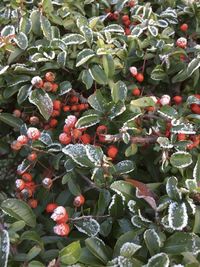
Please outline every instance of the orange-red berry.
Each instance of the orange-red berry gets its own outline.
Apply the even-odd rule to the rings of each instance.
[[[43,86],[44,90],[48,92],[52,91],[52,89],[53,87],[51,82],[44,82]]]
[[[50,127],[55,128],[58,124],[58,120],[55,119],[51,119],[49,122]]]
[[[21,143],[23,145],[27,144],[28,142],[28,137],[24,135],[20,135],[17,139],[17,141]]]
[[[177,95],[178,96],[174,96],[173,98],[173,102],[174,101],[176,105],[178,105],[182,103],[183,99],[182,97]]]
[[[90,135],[86,133],[87,134],[83,134],[80,138],[84,145],[85,144],[90,144],[92,141],[92,139]]]
[[[56,110],[60,110],[62,105],[61,101],[59,100],[54,100],[53,103],[53,109]]]
[[[53,211],[59,206],[55,203],[49,203],[46,207],[46,209],[45,209],[47,213],[53,213]]]
[[[28,205],[32,208],[34,209],[35,208],[38,206],[38,201],[37,200],[32,198],[33,199],[29,199],[28,201]]]
[[[34,162],[37,158],[37,153],[33,152],[32,153],[28,155],[27,159],[32,162],[33,160]]]
[[[112,145],[111,144],[108,148],[107,153],[108,157],[111,157],[109,158],[115,159],[118,153],[118,148],[116,146]]]
[[[179,133],[177,137],[178,141],[182,141],[186,140],[186,134],[182,133]]]
[[[138,73],[135,77],[137,81],[141,83],[142,82],[144,81],[144,77],[142,73]]]
[[[17,109],[16,108],[13,112],[13,114],[14,116],[19,118],[20,116],[21,118],[21,111]]]
[[[45,79],[49,82],[53,82],[55,79],[55,74],[52,72],[47,72],[45,75]]]
[[[181,25],[180,28],[181,31],[186,32],[188,29],[188,24],[185,23]]]
[[[65,133],[61,133],[59,136],[59,139],[60,143],[66,145],[71,143],[71,137],[69,136]]]
[[[73,202],[73,204],[75,207],[79,207],[83,205],[84,205],[85,201],[85,199],[83,195],[78,195],[80,196],[76,196]]]
[[[134,96],[138,96],[142,93],[141,92],[138,88],[134,88],[132,91],[132,95]]]
[[[22,179],[27,182],[31,182],[33,178],[31,174],[30,173],[26,173],[26,172],[22,175]]]

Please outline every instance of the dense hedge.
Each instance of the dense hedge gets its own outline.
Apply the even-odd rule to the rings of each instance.
[[[135,1],[123,0],[42,0],[1,0],[0,5],[0,143],[1,187],[0,200],[1,205],[0,218],[0,266],[18,267],[63,266],[163,267],[174,266],[198,267],[200,260],[200,160],[199,152],[200,130],[200,1],[184,0]]]

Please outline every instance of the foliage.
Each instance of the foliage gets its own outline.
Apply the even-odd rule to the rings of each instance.
[[[84,0],[75,1],[69,0],[2,0],[0,4],[0,86],[0,146],[1,186],[0,201],[1,205],[0,238],[1,249],[0,258],[0,265],[13,267],[22,266],[62,266],[148,266],[179,266],[194,267],[199,266],[200,256],[200,158],[199,154],[200,132],[200,93],[199,89],[200,77],[200,1],[178,0],[174,1]]]

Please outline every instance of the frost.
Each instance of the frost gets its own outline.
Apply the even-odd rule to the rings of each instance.
[[[82,35],[78,34],[67,34],[69,35],[64,36],[62,40],[64,41],[66,45],[79,44],[81,44],[87,41],[85,39]]]
[[[3,229],[0,237],[1,257],[1,263],[3,263],[2,267],[7,267],[9,254],[10,250],[10,243],[8,231],[4,230]]]
[[[6,72],[6,70],[10,67],[8,65],[6,66],[0,66],[0,75]]]
[[[136,212],[136,208],[135,210],[136,206],[135,208],[136,202],[137,201],[131,200],[130,200],[127,205],[130,212],[135,213]]]
[[[124,29],[119,25],[117,24],[113,24],[111,25],[110,25],[104,28],[103,31],[114,32],[124,33]]]
[[[38,76],[34,76],[31,81],[31,84],[33,85],[40,84],[38,83],[42,82],[42,78]]]
[[[162,263],[162,267],[168,267],[170,262],[168,255],[164,253],[159,253],[155,255],[150,258],[146,266],[145,264],[145,267],[161,267],[160,262],[161,260]],[[160,257],[160,261],[159,260]]]
[[[9,26],[5,26],[1,31],[1,35],[0,33],[1,36],[5,36],[14,35],[15,33],[15,27],[11,25],[7,25]]]
[[[196,182],[200,181],[200,156],[198,156],[198,159],[193,170],[193,178],[194,178]]]
[[[159,236],[154,229],[149,229],[145,231],[144,236],[145,239],[148,239],[147,235],[148,233],[148,236],[152,236],[149,238],[154,237],[152,238],[154,239],[160,248],[162,245],[161,240]]]
[[[51,214],[51,219],[53,219],[55,221],[62,219],[66,214],[66,210],[63,206],[59,206],[55,209],[54,210],[52,216]]]
[[[141,246],[134,243],[128,242],[127,242],[123,244],[120,250],[120,255],[126,257],[131,257],[135,252],[141,248]]]
[[[74,144],[70,144],[68,145],[64,148],[62,150],[63,153],[67,155],[75,161],[73,162],[75,162],[81,166],[86,167],[89,165],[85,164],[84,158],[85,159],[87,160],[86,155],[87,157],[86,152],[85,146],[81,144],[77,144],[73,145]],[[82,160],[83,158],[83,162]]]
[[[146,218],[141,214],[141,210],[139,208],[138,210],[138,214],[140,218],[143,222],[152,223],[151,221]]]
[[[96,236],[99,232],[100,231],[100,227],[99,223],[95,220],[91,218],[88,220],[86,220],[79,223],[75,223],[75,227],[77,228],[79,232],[85,233],[87,235],[92,237]],[[101,241],[100,239],[99,241]]]
[[[181,230],[187,226],[188,222],[188,217],[186,205],[185,203],[180,204],[176,202],[173,202],[169,205],[168,214],[169,212],[168,216],[169,226],[170,227],[175,230]]]
[[[196,206],[193,201],[193,199],[192,199],[188,197],[187,196],[187,201],[192,211],[193,216],[194,215],[196,211]]]
[[[103,152],[101,148],[96,147],[92,145],[86,145],[86,152],[87,156],[90,160],[98,165],[99,164],[100,164],[103,158]]]

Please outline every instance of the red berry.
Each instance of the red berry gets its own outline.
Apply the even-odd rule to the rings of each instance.
[[[58,223],[60,223],[68,221],[69,216],[68,215],[67,211],[66,210],[63,206],[58,206],[53,212],[53,214],[51,216],[52,219]]]
[[[67,145],[67,144],[71,143],[71,137],[69,136],[65,133],[61,133],[59,136],[59,140],[61,144]]]
[[[54,100],[53,103],[53,109],[56,110],[60,110],[62,105],[61,101],[59,100]]]
[[[50,91],[55,92],[56,92],[58,88],[58,84],[54,83],[52,83],[52,90]]]
[[[128,6],[130,7],[134,7],[135,3],[134,0],[130,0],[132,1],[129,1]]]
[[[134,88],[132,91],[132,95],[135,96],[139,96],[141,93],[139,89],[138,88]]]
[[[145,109],[150,112],[151,112],[155,111],[155,107],[154,106],[150,106]]]
[[[71,108],[72,111],[77,111],[78,109],[78,105],[72,105]]]
[[[51,119],[49,122],[50,127],[54,128],[58,125],[58,121],[55,119]]]
[[[27,134],[28,138],[32,140],[36,140],[40,138],[41,134],[39,130],[38,129],[34,127],[30,127],[29,129],[28,127]]]
[[[36,160],[37,158],[37,154],[34,152],[32,152],[32,153],[28,155],[27,159],[32,162]]]
[[[21,143],[23,145],[27,144],[28,143],[28,139],[27,136],[23,135],[20,135],[17,139],[17,141]]]
[[[68,224],[64,223],[62,223],[57,225],[52,229],[54,229],[54,233],[60,236],[68,236],[69,232],[70,232],[70,228]]]
[[[53,211],[59,206],[55,203],[49,203],[46,207],[46,212],[49,213],[53,213]]]
[[[73,96],[71,97],[69,102],[71,103],[69,104],[78,104],[79,100],[80,99],[76,96]]]
[[[118,153],[118,148],[116,146],[112,145],[111,144],[108,148],[107,153],[108,157],[111,157],[109,158],[115,159]]]
[[[83,134],[80,138],[84,145],[85,144],[90,144],[92,141],[92,139],[90,135],[88,134]]]
[[[31,182],[33,178],[31,174],[25,172],[22,176],[22,179],[27,182]]]
[[[32,198],[33,199],[29,199],[28,204],[30,207],[34,209],[35,208],[38,206],[38,201],[37,200]]]
[[[73,204],[75,207],[79,207],[83,205],[84,205],[85,201],[85,199],[83,195],[78,195],[80,196],[76,196],[73,202]]]
[[[116,10],[113,14],[113,20],[118,20],[119,18],[119,12],[117,11]]]
[[[55,74],[51,72],[47,72],[45,75],[45,79],[49,82],[53,82],[55,79]]]
[[[69,220],[69,216],[67,212],[64,217],[60,219],[56,220],[57,225],[58,224],[65,223]]]
[[[13,112],[13,114],[14,116],[19,118],[20,116],[21,118],[21,111],[17,109],[16,108]]]
[[[135,77],[137,81],[141,83],[142,82],[144,81],[144,77],[142,73],[138,73]]]
[[[196,114],[200,114],[200,105],[196,104],[191,104],[190,107],[191,111]]]
[[[122,19],[123,22],[129,20],[129,16],[128,15],[124,15],[123,14]]]
[[[66,112],[70,110],[70,106],[67,106],[67,105],[63,107],[63,111]]]
[[[131,33],[131,32],[130,28],[125,27],[127,28],[125,28],[125,33],[126,35],[130,35]]]
[[[127,27],[129,27],[131,23],[131,21],[129,20],[127,20],[122,23]]]
[[[186,140],[186,134],[182,133],[179,133],[177,137],[178,141],[182,141]]]
[[[56,118],[54,117],[59,117],[60,113],[60,111],[58,110],[53,110],[52,115],[51,113],[51,117]]]
[[[104,134],[106,134],[108,130],[107,126],[103,125],[101,125],[97,127],[96,131],[97,135]]]
[[[74,139],[76,140],[80,138],[82,134],[81,130],[77,129],[74,129],[72,134]]]
[[[186,32],[188,29],[188,24],[185,23],[181,25],[180,28],[181,31]]]
[[[177,105],[181,104],[183,99],[182,98],[181,96],[174,96],[173,99],[176,105]]]

